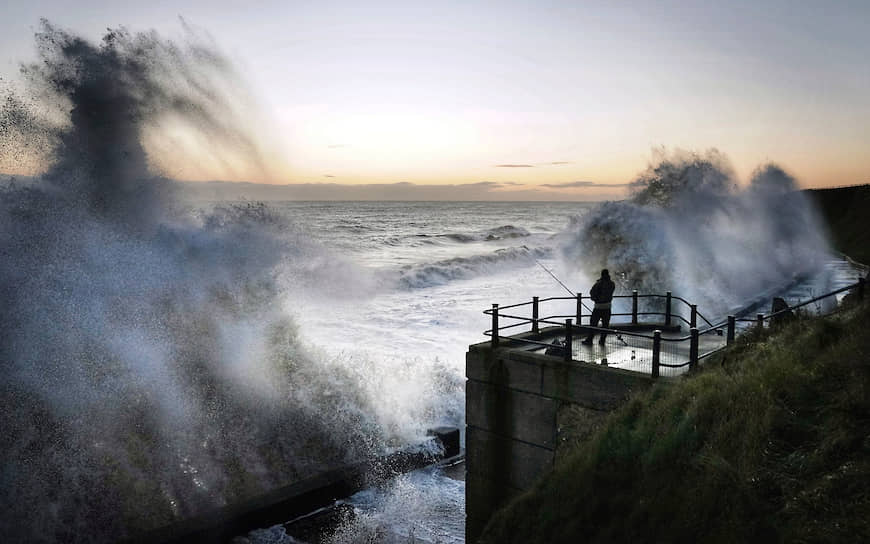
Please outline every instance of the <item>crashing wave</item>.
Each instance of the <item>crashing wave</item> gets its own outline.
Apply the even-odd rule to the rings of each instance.
[[[739,187],[727,159],[716,150],[704,154],[677,152],[670,155],[663,154],[632,184],[633,196],[625,201],[604,203],[588,214],[573,221],[561,238],[560,249],[564,260],[593,278],[601,268],[608,268],[622,290],[637,289],[642,292],[661,292],[670,290],[715,312],[767,288],[784,283],[795,276],[808,274],[820,269],[828,251],[824,231],[812,205],[797,189],[794,179],[776,165],[768,164],[756,169],[747,187]]]
[[[266,205],[242,203],[195,214],[175,199],[175,183],[154,175],[143,144],[144,132],[169,117],[218,140],[248,149],[249,140],[225,123],[234,108],[217,89],[234,85],[228,61],[206,44],[193,41],[180,45],[160,39],[157,35],[110,31],[98,46],[44,23],[38,37],[40,60],[23,68],[34,100],[5,100],[0,120],[25,123],[0,130],[1,138],[16,138],[16,149],[47,145],[48,169],[33,183],[6,183],[0,193],[0,351],[0,415],[2,467],[0,471],[0,531],[7,541],[110,542],[271,489],[378,450],[389,438],[377,418],[376,400],[354,368],[313,356],[298,338],[295,325],[281,307],[293,292],[353,276],[357,285],[361,274],[315,247]]]

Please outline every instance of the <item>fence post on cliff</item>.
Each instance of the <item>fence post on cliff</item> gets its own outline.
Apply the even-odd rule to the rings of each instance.
[[[665,325],[671,325],[672,300],[672,295],[671,291],[666,291],[666,306]]]
[[[736,319],[734,315],[729,315],[727,318],[727,326],[726,341],[726,345],[729,345],[734,342],[735,338]]]
[[[658,378],[660,374],[661,336],[661,330],[655,330],[654,333],[651,374],[653,379]]]
[[[690,359],[689,364],[690,370],[694,370],[697,367],[699,358],[699,332],[697,328],[693,326],[690,331],[691,335],[690,344],[690,353],[689,355]]]
[[[636,325],[638,322],[638,292],[636,289],[632,291],[632,324]]]
[[[579,291],[576,295],[576,323],[578,326],[582,323],[581,319],[582,315],[582,295]]]
[[[493,349],[497,348],[499,343],[498,330],[498,314],[499,304],[492,304],[492,329],[491,346]]]
[[[573,350],[572,319],[566,319],[566,323],[564,354],[564,360],[568,361],[572,359]]]
[[[764,327],[764,315],[759,313],[756,317],[757,327],[759,331],[762,331]]]
[[[532,317],[532,333],[538,333],[539,331],[539,296],[533,296]]]
[[[691,304],[690,307],[691,308],[690,327],[693,328],[697,326],[697,305],[695,304]]]

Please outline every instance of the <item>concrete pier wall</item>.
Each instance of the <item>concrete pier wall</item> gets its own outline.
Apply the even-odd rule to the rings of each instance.
[[[560,419],[569,413],[588,422],[590,431],[610,411],[621,405],[635,391],[652,385],[651,377],[633,372],[573,361],[523,350],[515,342],[492,350],[490,342],[470,346],[466,359],[466,541],[474,542],[494,511],[552,469],[559,444],[566,438],[560,434]]]

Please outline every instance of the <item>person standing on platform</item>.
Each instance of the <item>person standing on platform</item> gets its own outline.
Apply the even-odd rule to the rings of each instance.
[[[590,327],[597,327],[597,323],[601,320],[601,328],[608,328],[610,323],[612,298],[615,288],[614,282],[610,278],[608,269],[602,269],[601,275],[592,288],[590,292],[590,298],[594,301],[594,306],[590,319]],[[596,331],[591,331],[589,335],[581,342],[586,345],[591,345]],[[604,345],[607,334],[602,332],[599,339],[599,344]]]

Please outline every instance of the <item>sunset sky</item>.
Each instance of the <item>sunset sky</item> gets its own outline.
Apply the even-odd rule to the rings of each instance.
[[[10,1],[0,22],[0,78],[15,80],[20,62],[34,60],[33,34],[40,17],[97,41],[107,27],[124,25],[133,31],[155,29],[168,39],[181,34],[180,17],[210,34],[221,49],[235,60],[269,121],[269,143],[282,158],[267,177],[255,171],[218,172],[178,166],[179,177],[284,183],[460,185],[499,182],[501,191],[527,192],[537,187],[571,198],[618,197],[659,146],[701,151],[715,146],[729,157],[742,180],[760,163],[771,160],[783,165],[805,188],[870,182],[870,2],[737,1],[727,2],[428,2],[160,1],[126,3],[104,0]]]

